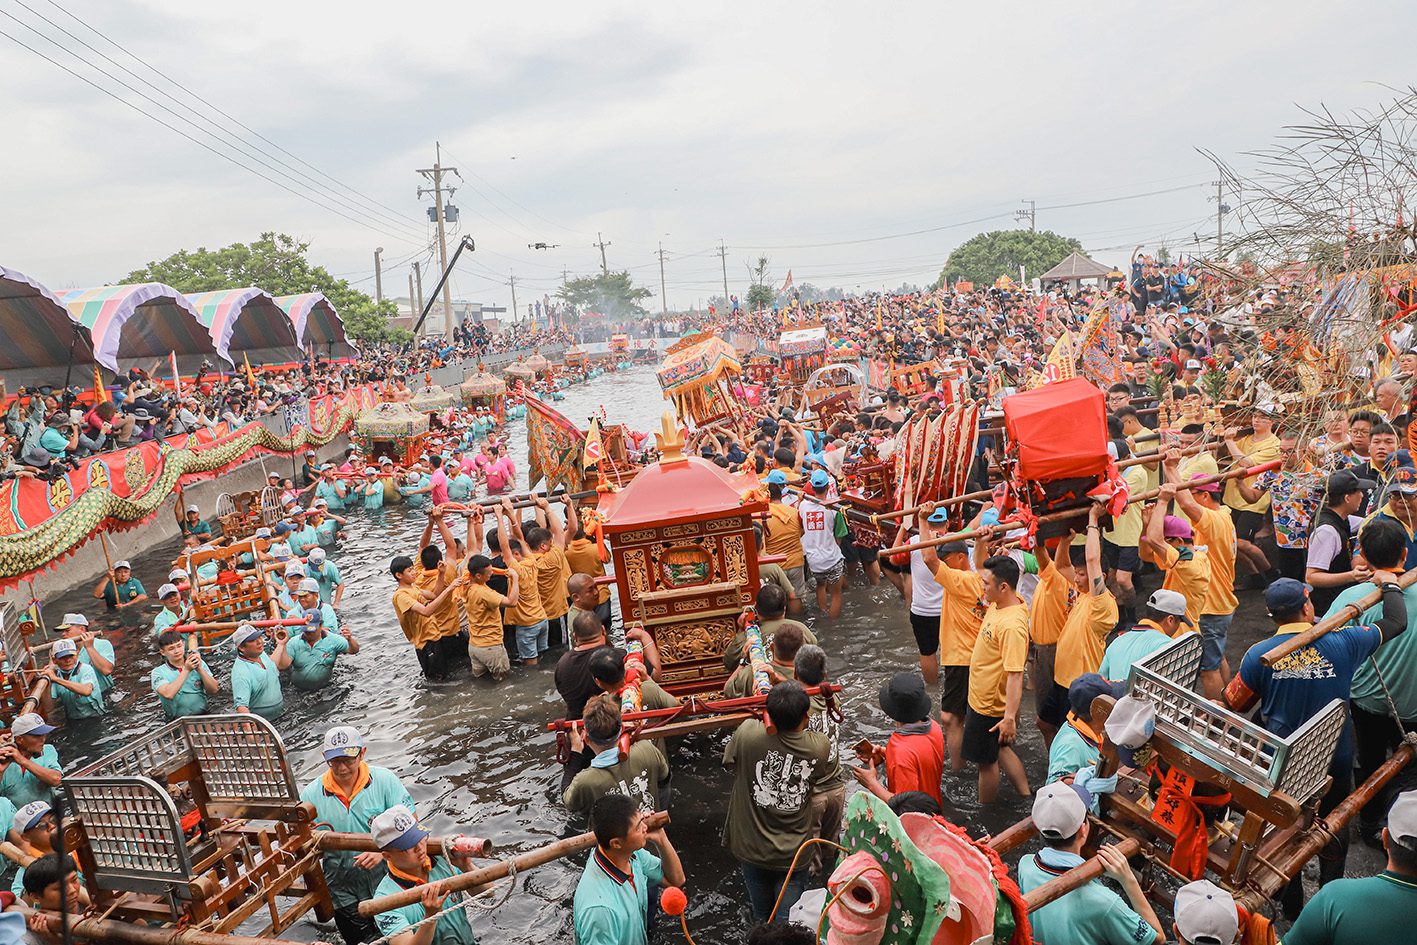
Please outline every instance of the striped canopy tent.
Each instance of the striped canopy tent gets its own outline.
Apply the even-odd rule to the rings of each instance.
[[[333,304],[322,293],[312,292],[278,297],[274,300],[286,313],[294,324],[299,343],[303,346],[314,345],[316,352],[331,357],[346,357],[355,354],[348,341],[342,320]]]
[[[160,283],[144,283],[131,285],[114,285],[64,291],[58,296],[73,318],[90,331],[97,362],[115,373],[134,366],[150,369],[153,359],[164,359],[174,352],[184,373],[194,373],[201,360],[218,353],[193,304],[173,287]]]
[[[0,265],[0,336],[6,340],[0,347],[0,370],[5,372],[13,390],[20,386],[33,386],[51,381],[55,368],[67,368],[70,363],[82,367],[86,375],[94,359],[94,352],[89,333],[81,329],[57,295],[33,279],[15,270]]]
[[[228,362],[236,365],[248,360],[253,364],[297,362],[301,360],[300,348],[293,323],[272,295],[259,288],[246,287],[189,294],[187,298],[195,308],[199,319],[209,332],[219,354]]]

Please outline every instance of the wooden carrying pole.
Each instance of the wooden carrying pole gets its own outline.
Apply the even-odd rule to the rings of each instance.
[[[438,882],[443,892],[472,891],[507,876],[513,868],[520,873],[560,858],[588,850],[596,844],[594,833],[589,832],[554,842],[494,865],[462,873]],[[358,908],[361,915],[370,917],[419,902],[428,883],[360,902]],[[648,825],[651,830],[669,824],[669,813],[660,811],[649,816]]]
[[[1323,636],[1344,626],[1381,602],[1383,593],[1380,587],[1347,604],[1339,611],[1317,622],[1309,629],[1297,634],[1289,635],[1261,656],[1261,662],[1268,668],[1285,656],[1313,643]],[[1398,586],[1405,589],[1417,582],[1417,569],[1406,571],[1396,577]]]
[[[1079,865],[1024,894],[1023,898],[1030,914],[1055,901],[1070,892],[1103,875],[1104,869],[1101,858],[1095,855]],[[1129,858],[1141,852],[1141,845],[1138,839],[1129,837],[1116,844],[1116,848]]]
[[[1177,490],[1189,490],[1200,486],[1242,477],[1247,478],[1279,467],[1281,460],[1276,460],[1250,467],[1232,470],[1228,472],[1176,484]],[[941,536],[921,542],[881,550],[879,554],[885,556],[936,546],[952,542],[970,540],[980,536],[985,529],[976,529]],[[1040,516],[1036,521],[1039,525],[1086,515],[1089,507],[1084,506]],[[1157,497],[1160,492],[1159,487],[1128,498],[1128,505],[1148,501]],[[995,529],[1008,530],[1011,523],[1000,523]]]
[[[156,927],[100,918],[80,918],[71,914],[68,929],[73,940],[100,943],[123,943],[127,945],[300,945],[292,940],[227,934],[189,928]],[[47,917],[51,930],[43,933],[46,940],[59,942],[63,940],[59,930],[59,916],[55,913],[34,910],[22,903],[15,903],[6,911],[17,911],[26,916],[41,915]]]
[[[315,848],[322,851],[368,852],[379,852],[380,848],[370,834],[319,830],[312,835]],[[471,842],[475,849],[473,855],[486,858],[493,852],[493,845],[491,840],[467,836],[463,838]],[[428,837],[428,851],[430,855],[440,856],[445,854],[445,843],[452,839],[451,837]],[[0,845],[0,853],[5,852]]]

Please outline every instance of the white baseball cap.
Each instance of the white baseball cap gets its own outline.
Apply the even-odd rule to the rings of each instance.
[[[1086,819],[1088,805],[1074,786],[1060,782],[1053,782],[1039,789],[1032,806],[1032,818],[1040,834],[1046,839],[1061,840],[1075,836]]]
[[[189,513],[200,513],[200,507],[194,504],[187,505],[186,511]]]
[[[43,718],[38,713],[25,713],[15,718],[11,726],[11,731],[14,736],[35,735],[46,735],[56,730],[55,726],[46,724]]]
[[[364,468],[363,473],[365,476],[372,475],[377,475],[378,471],[376,467],[370,466]]]
[[[1233,945],[1239,930],[1238,915],[1235,902],[1228,892],[1208,879],[1189,883],[1179,889],[1175,897],[1173,913],[1177,929],[1184,940],[1191,945]]]
[[[1138,749],[1151,738],[1155,728],[1156,711],[1154,705],[1148,700],[1129,695],[1117,700],[1105,726],[1105,732],[1115,745],[1128,749]]]
[[[12,827],[17,832],[22,833],[35,827],[42,818],[51,812],[51,806],[46,802],[37,800],[24,805],[17,810],[13,818]]]
[[[419,826],[413,813],[402,805],[395,805],[376,816],[371,822],[370,831],[376,843],[383,850],[409,850],[430,834]]]
[[[306,572],[302,563],[298,561],[292,561],[287,563],[284,569],[284,574],[286,578],[295,577],[306,577]]]
[[[55,641],[52,651],[52,655],[55,659],[66,656],[75,656],[77,653],[77,647],[73,639],[61,638]]]
[[[268,538],[272,537],[272,530],[268,527],[261,527],[255,530],[254,537],[258,539]]]
[[[365,745],[359,731],[351,726],[336,726],[326,732],[323,742],[323,757],[327,761],[337,757],[356,757]]]
[[[393,465],[393,461],[390,457],[386,456],[381,456],[377,462],[381,465]]]
[[[1391,807],[1388,814],[1387,827],[1390,837],[1409,846],[1417,844],[1417,790],[1411,790],[1399,795]]]
[[[302,579],[299,584],[296,592],[301,594],[308,593],[313,593],[318,594],[320,590],[319,583],[314,579],[306,577]]]
[[[84,614],[78,613],[66,613],[61,622],[57,625],[57,629],[63,630],[75,626],[89,626],[89,622]]]
[[[131,565],[129,561],[125,559],[117,561],[114,565],[114,570],[125,569],[131,570]]]
[[[231,638],[234,647],[239,647],[249,641],[262,635],[263,631],[259,628],[247,623],[243,623],[233,632]]]
[[[1173,590],[1159,589],[1152,593],[1147,602],[1147,607],[1166,614],[1179,617],[1186,625],[1193,625],[1192,620],[1186,614],[1187,601],[1183,594]]]
[[[174,568],[168,575],[168,580],[174,583],[180,580],[185,581],[190,580],[190,575],[185,569],[179,568]]]
[[[311,549],[307,554],[307,560],[311,563],[318,564],[326,560],[327,553],[323,548],[317,547]]]
[[[180,593],[178,589],[173,583],[164,583],[158,590],[158,596],[159,600],[171,595]]]
[[[311,508],[313,510],[321,507],[328,508],[328,504],[327,500],[318,497],[314,502]]]

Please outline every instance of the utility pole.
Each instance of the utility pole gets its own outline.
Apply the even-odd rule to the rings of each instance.
[[[568,269],[563,267],[563,277],[562,282],[564,287],[568,282]]]
[[[382,285],[381,262],[381,255],[384,250],[383,247],[377,247],[374,253],[375,279],[376,281],[376,302],[382,301]]]
[[[509,278],[509,285],[511,289],[512,305],[512,309],[511,313],[513,323],[516,323],[518,319],[518,313],[515,288],[516,278],[513,272]]]
[[[1215,183],[1217,190],[1215,198],[1217,207],[1216,214],[1216,251],[1217,261],[1221,257],[1223,242],[1223,216],[1227,208],[1224,202],[1223,179],[1218,179]]]
[[[411,270],[408,275],[409,301],[411,317],[416,321],[418,314],[422,311],[418,304],[414,291],[414,277]]]
[[[1025,219],[1029,220],[1029,228],[1031,232],[1036,231],[1036,201],[1032,200],[1021,201],[1029,206],[1027,209],[1020,209],[1015,212],[1015,216],[1017,220],[1021,221]]]
[[[721,260],[724,293],[723,297],[725,306],[731,308],[726,271],[726,247],[721,239],[719,253]]]
[[[418,188],[418,197],[432,192],[435,197],[435,207],[441,271],[445,274],[448,266],[444,215],[444,196],[445,190],[450,197],[456,188],[445,188],[443,184],[443,175],[449,173],[454,174],[461,178],[455,167],[442,167],[440,143],[435,142],[435,162],[432,168],[420,169],[416,171],[432,182],[432,188]],[[443,302],[446,337],[451,341],[453,334],[453,318],[451,300],[450,280],[443,279]]]
[[[417,293],[417,311],[421,313],[425,302],[422,288],[421,269],[421,264],[418,260],[413,263],[414,277],[416,281]]]
[[[661,288],[662,314],[667,315],[667,295],[665,279],[665,269],[664,265],[665,253],[661,241],[659,244],[658,254],[661,274]]]
[[[613,244],[603,240],[600,232],[597,232],[597,243],[591,245],[599,248],[602,259],[602,272],[604,276],[608,276],[608,267],[605,250],[607,246]]]

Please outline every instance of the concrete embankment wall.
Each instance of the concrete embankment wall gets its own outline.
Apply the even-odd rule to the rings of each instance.
[[[265,453],[214,479],[190,484],[183,488],[186,503],[200,506],[204,519],[214,522],[218,497],[223,493],[233,494],[264,488],[267,470],[279,470],[285,478],[293,475],[290,457]],[[175,492],[148,521],[138,527],[108,534],[108,544],[114,561],[134,557],[165,544],[177,549],[179,532],[176,515],[178,496]],[[102,543],[95,538],[81,547],[61,564],[33,580],[35,596],[42,601],[81,586],[93,586],[106,569]],[[433,383],[443,386],[455,386],[477,370],[477,362],[468,360],[432,370]],[[487,356],[482,361],[489,371],[497,372],[520,357],[530,356],[529,350]],[[30,593],[27,582],[0,596],[0,601],[21,608],[27,605]],[[340,456],[349,439],[341,435],[318,451],[320,461]],[[262,418],[275,434],[286,435],[283,420]],[[151,595],[162,582],[154,575],[140,575]],[[539,353],[553,361],[559,358],[561,348],[543,348]],[[410,386],[422,386],[423,378],[419,374]]]

